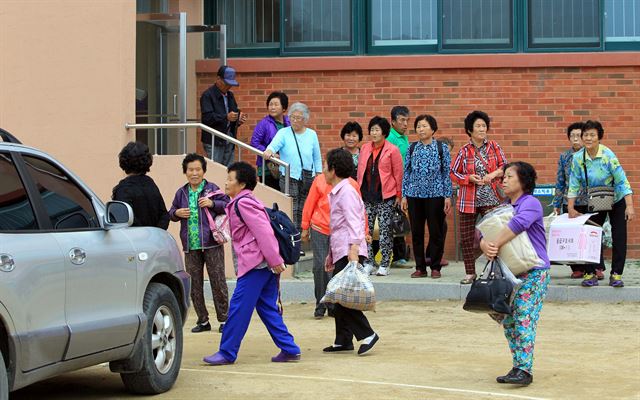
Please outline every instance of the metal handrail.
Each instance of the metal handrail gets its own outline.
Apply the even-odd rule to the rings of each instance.
[[[262,157],[262,183],[265,184],[266,170],[266,163],[264,155],[264,152],[239,140],[214,129],[201,123],[168,123],[146,124],[135,124],[126,123],[125,126],[126,130],[133,129],[150,129],[173,128],[192,128],[201,129],[211,134],[216,137],[220,138],[234,144],[239,147],[247,150]],[[285,168],[285,194],[289,196],[290,178],[290,165],[278,158],[271,158],[270,161]]]

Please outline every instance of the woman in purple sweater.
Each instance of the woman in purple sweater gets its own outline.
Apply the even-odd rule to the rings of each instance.
[[[505,165],[502,186],[505,194],[514,208],[514,216],[507,226],[502,229],[496,239],[491,242],[482,239],[480,243],[481,249],[489,259],[495,258],[501,246],[513,239],[522,232],[526,232],[542,264],[534,266],[527,272],[517,277],[524,282],[515,295],[512,315],[506,316],[502,322],[507,340],[512,354],[513,368],[504,376],[497,377],[497,383],[528,385],[533,381],[532,371],[533,355],[538,319],[550,279],[549,269],[550,264],[546,249],[546,242],[542,204],[532,195],[537,177],[534,167],[525,162],[515,162]]]
[[[288,107],[288,96],[282,92],[275,91],[270,94],[266,101],[268,113],[263,119],[259,121],[254,130],[250,143],[254,147],[264,152],[271,142],[278,131],[284,127],[290,126],[290,122],[286,114]],[[268,186],[280,191],[279,182],[279,177],[274,176],[271,171],[278,171],[278,166],[266,160],[266,172],[262,170],[262,157],[258,155],[256,163],[258,170],[258,177],[262,177],[263,171],[265,175],[264,183]],[[270,164],[275,166],[275,168],[270,168]]]

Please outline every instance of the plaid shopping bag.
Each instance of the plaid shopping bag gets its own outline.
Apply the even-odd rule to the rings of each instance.
[[[337,274],[328,282],[326,292],[321,301],[323,303],[337,303],[347,308],[365,311],[375,310],[375,293],[374,288],[369,276],[358,262],[351,261],[343,270]]]

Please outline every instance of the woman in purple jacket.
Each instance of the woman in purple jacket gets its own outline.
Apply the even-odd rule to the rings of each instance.
[[[291,126],[286,113],[288,106],[288,96],[282,92],[275,91],[270,94],[266,101],[268,113],[256,126],[253,133],[250,145],[264,152],[271,142],[276,134],[281,128]],[[266,160],[265,183],[266,185],[280,191],[279,182],[279,177],[273,176],[271,166],[275,165],[274,171],[278,171],[278,166]],[[262,157],[257,156],[258,177],[262,177]]]
[[[278,243],[263,205],[252,193],[257,183],[255,168],[245,162],[237,162],[228,167],[228,176],[225,185],[226,192],[232,199],[226,208],[231,230],[232,242],[237,258],[237,284],[231,300],[229,318],[222,335],[218,352],[203,358],[203,361],[211,365],[223,365],[235,363],[242,340],[248,328],[254,309],[262,320],[274,342],[281,352],[272,358],[272,362],[287,362],[299,360],[301,351],[286,327],[278,306],[279,274],[285,270],[284,262],[279,253]]]
[[[189,182],[177,190],[169,214],[171,221],[181,221],[180,236],[185,256],[185,264],[187,272],[192,276],[191,297],[198,319],[197,324],[192,330],[193,334],[211,330],[208,312],[205,304],[203,290],[203,273],[205,262],[210,282],[217,318],[220,324],[218,331],[222,331],[228,312],[228,290],[225,274],[224,250],[222,245],[214,241],[212,237],[208,219],[203,210],[206,206],[214,219],[217,214],[224,214],[229,197],[220,191],[219,187],[204,179],[207,164],[203,156],[193,153],[186,155],[182,163],[183,172]]]
[[[491,242],[481,239],[480,247],[489,259],[495,258],[501,246],[513,239],[522,232],[526,232],[541,262],[541,265],[532,265],[529,271],[518,276],[523,283],[514,295],[512,315],[506,316],[502,322],[507,340],[511,351],[513,367],[506,375],[497,377],[497,383],[528,385],[533,381],[532,371],[534,347],[538,321],[550,279],[549,269],[550,265],[547,253],[542,204],[533,195],[537,175],[534,167],[525,162],[512,162],[503,167],[502,187],[514,210],[514,216],[506,227],[502,228],[495,240]]]

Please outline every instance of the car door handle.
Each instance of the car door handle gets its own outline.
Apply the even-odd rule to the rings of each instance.
[[[77,265],[82,265],[85,263],[86,259],[86,253],[83,249],[77,248],[72,248],[69,253],[69,257],[71,261],[72,264]]]
[[[5,272],[9,272],[13,271],[15,267],[15,263],[13,258],[11,255],[7,254],[0,254],[0,271]]]

